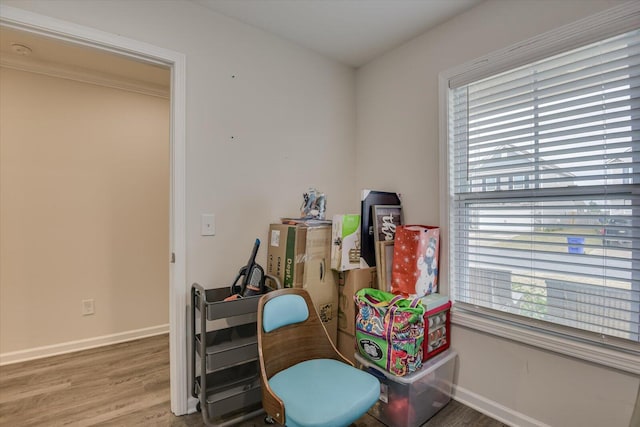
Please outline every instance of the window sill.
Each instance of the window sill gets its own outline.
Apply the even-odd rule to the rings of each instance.
[[[557,333],[545,331],[534,327],[530,327],[468,311],[453,308],[451,319],[452,324],[486,333],[517,342],[589,362],[616,369],[636,375],[640,375],[640,365],[638,361],[640,347],[627,351],[610,348]]]

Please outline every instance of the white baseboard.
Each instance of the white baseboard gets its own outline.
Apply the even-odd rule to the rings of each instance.
[[[546,424],[498,403],[461,387],[454,385],[452,398],[457,401],[507,425],[521,427],[551,427]]]
[[[189,396],[187,406],[187,414],[191,414],[197,412],[197,404],[199,401],[199,399],[194,398],[191,396]]]
[[[113,334],[86,339],[74,341],[17,351],[4,353],[0,353],[0,366],[57,355],[109,345],[153,336],[162,334],[169,333],[169,324],[155,326]]]

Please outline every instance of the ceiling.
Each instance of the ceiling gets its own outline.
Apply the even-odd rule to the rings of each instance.
[[[216,12],[282,37],[338,61],[356,68],[365,64],[377,56],[421,34],[427,30],[480,3],[483,0],[192,0]]]
[[[281,37],[352,67],[362,66],[375,57],[415,37],[429,29],[474,6],[483,0],[192,0],[214,11]],[[167,67],[138,61],[131,58],[72,43],[6,27],[0,27],[0,63],[24,69],[34,66],[38,69],[65,68],[73,73],[98,74],[107,77],[111,76],[145,84],[153,90],[169,91],[170,71]],[[15,45],[28,46],[28,55],[17,52]]]

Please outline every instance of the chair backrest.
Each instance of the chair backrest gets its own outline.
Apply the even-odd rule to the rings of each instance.
[[[288,288],[269,292],[261,297],[258,307],[257,331],[258,335],[258,348],[260,359],[260,363],[267,380],[280,371],[303,361],[317,358],[335,359],[345,363],[352,364],[341,355],[331,341],[319,317],[307,291],[299,288]]]
[[[262,320],[262,324],[264,332],[268,333],[287,325],[303,322],[309,318],[309,311],[306,302],[303,297],[299,295],[287,294],[272,299],[263,307]]]

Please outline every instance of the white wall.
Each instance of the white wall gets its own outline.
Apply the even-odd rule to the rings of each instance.
[[[266,242],[268,225],[281,217],[298,215],[303,193],[310,185],[327,193],[327,214],[358,211],[359,194],[355,185],[355,119],[354,70],[264,32],[219,15],[197,4],[187,1],[106,0],[102,1],[6,0],[4,4],[120,35],[186,54],[187,80],[187,286],[196,281],[207,287],[227,286],[246,261],[256,237]],[[200,213],[214,213],[216,217],[216,237],[200,237]],[[264,265],[266,258],[266,244],[259,250],[258,261]]]
[[[34,356],[31,349],[155,328],[166,331],[169,317],[169,271],[167,260],[169,249],[169,99],[0,67],[0,256],[0,354],[20,352],[16,359]],[[81,300],[95,300],[95,314],[83,317]]]
[[[440,224],[438,199],[439,193],[438,99],[438,74],[445,70],[620,3],[613,1],[569,0],[548,1],[544,0],[489,0],[371,62],[357,71],[357,185],[392,189],[403,192],[406,221],[412,223]],[[577,426],[628,426],[636,400],[640,379],[634,376],[487,335],[472,330],[454,326],[452,330],[452,341],[460,356],[457,374],[457,397],[518,425],[535,425],[539,423],[562,427]]]

